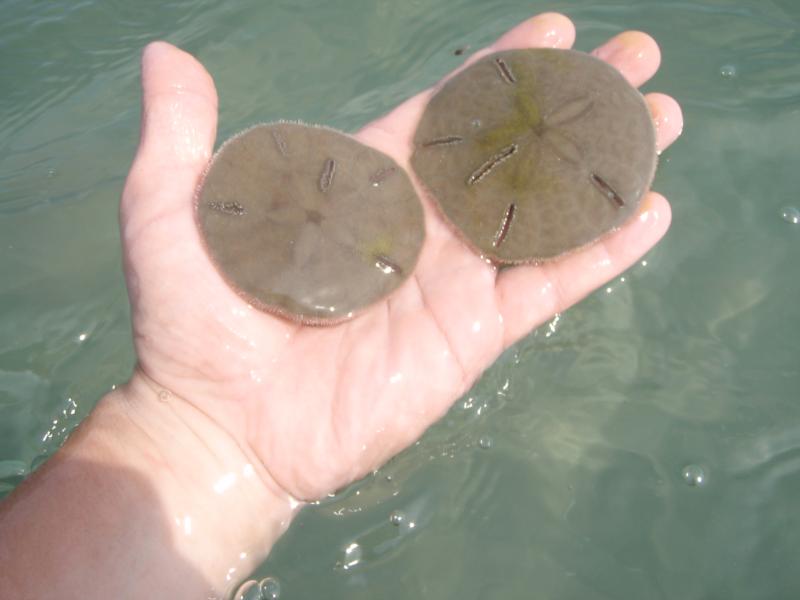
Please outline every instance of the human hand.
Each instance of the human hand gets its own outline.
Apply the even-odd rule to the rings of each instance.
[[[413,276],[389,297],[347,322],[331,327],[302,326],[253,309],[221,279],[202,246],[193,215],[193,196],[213,149],[217,118],[217,99],[212,79],[194,58],[163,42],[147,48],[143,60],[143,119],[141,143],[124,190],[121,208],[121,227],[138,365],[135,376],[153,393],[165,393],[205,415],[249,457],[274,489],[302,500],[315,499],[369,472],[418,438],[510,344],[627,268],[658,241],[668,228],[671,213],[665,199],[652,191],[644,200],[639,213],[622,228],[585,249],[547,264],[521,266],[499,272],[464,245],[420,192],[425,209],[426,240]],[[353,137],[386,153],[408,170],[415,127],[434,89],[416,95],[390,113],[366,126]],[[654,41],[644,33],[628,32],[615,37],[594,52],[620,70],[633,85],[640,86],[655,73],[661,57]],[[562,15],[544,14],[520,24],[466,62],[503,49],[542,46],[568,48],[574,41],[574,26]],[[677,103],[666,95],[651,94],[646,97],[656,124],[659,150],[667,146],[679,135],[683,121]]]
[[[670,215],[666,200],[652,192],[646,197],[638,214],[619,230],[587,248],[542,266],[520,266],[498,272],[464,246],[426,201],[427,238],[413,277],[387,298],[346,323],[325,328],[299,326],[251,308],[225,284],[204,252],[192,212],[195,190],[211,154],[216,128],[216,96],[211,79],[196,59],[161,42],[148,47],[143,60],[144,111],[141,143],[122,196],[121,226],[138,364],[130,383],[107,394],[62,448],[0,504],[0,589],[14,597],[226,598],[240,579],[260,562],[290,521],[298,499],[315,499],[375,468],[419,436],[509,344],[629,266],[666,232]],[[413,131],[433,90],[427,90],[361,130],[354,136],[408,166]],[[654,74],[660,60],[657,46],[646,34],[626,32],[595,51],[637,86]],[[469,60],[497,50],[530,46],[571,46],[574,26],[562,15],[545,14],[523,23]],[[665,95],[648,95],[661,150],[676,138],[683,126],[679,107]]]

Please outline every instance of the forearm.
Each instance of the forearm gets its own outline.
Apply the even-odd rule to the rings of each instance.
[[[139,373],[127,385],[107,395],[56,455],[0,505],[0,588],[6,596],[20,599],[75,598],[183,598],[192,599],[221,598],[262,560],[290,522],[294,504],[225,432],[186,402],[156,388]]]

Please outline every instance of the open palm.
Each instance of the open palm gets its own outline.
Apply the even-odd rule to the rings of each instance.
[[[220,425],[246,452],[259,460],[278,485],[296,498],[314,499],[368,472],[419,437],[508,345],[632,264],[663,235],[669,224],[669,206],[660,195],[649,193],[639,214],[624,227],[588,248],[542,266],[524,266],[498,272],[459,241],[424,197],[427,238],[413,276],[389,297],[350,321],[333,327],[311,327],[294,324],[251,308],[223,282],[202,247],[193,214],[194,193],[213,149],[217,116],[216,94],[210,76],[194,58],[171,46],[160,42],[147,48],[143,62],[144,111],[141,143],[123,194],[121,216],[127,279],[133,311],[134,335],[141,377],[187,402]],[[407,167],[415,128],[433,89],[411,98],[389,114],[354,135]],[[653,75],[659,64],[659,49],[645,33],[623,33],[595,51],[638,86]],[[566,17],[548,13],[522,23],[469,61],[498,50],[534,46],[571,47],[575,29]],[[657,124],[660,149],[678,136],[682,124],[679,106],[667,96],[652,94],[647,99]]]

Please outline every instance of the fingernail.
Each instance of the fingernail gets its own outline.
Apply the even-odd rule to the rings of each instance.
[[[641,32],[635,31],[626,31],[616,36],[603,45],[593,51],[592,54],[598,58],[615,64],[632,61],[641,61],[646,59],[649,52],[654,44],[649,43],[650,36]],[[647,42],[643,43],[643,37],[647,38]]]
[[[549,47],[551,48],[571,46],[572,41],[570,32],[574,29],[570,20],[565,16],[559,13],[543,13],[532,18],[530,22],[531,28],[530,40],[533,45],[537,47]]]
[[[157,41],[148,43],[145,47],[142,53],[142,68],[146,69],[156,64],[167,51],[169,47],[167,43],[160,41]]]

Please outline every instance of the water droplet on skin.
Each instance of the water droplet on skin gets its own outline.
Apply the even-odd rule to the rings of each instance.
[[[262,600],[262,596],[259,584],[254,580],[248,580],[241,585],[234,596],[234,600]]]
[[[482,436],[479,440],[478,444],[481,449],[487,450],[492,448],[494,444],[493,439],[488,435],[486,436]]]
[[[800,209],[792,206],[788,206],[781,209],[781,215],[783,220],[791,224],[800,224]]]
[[[690,464],[683,468],[682,473],[682,478],[687,485],[694,487],[702,486],[706,484],[707,477],[705,471],[702,466],[695,464]]]
[[[259,585],[261,596],[264,600],[277,600],[280,596],[280,589],[281,587],[279,581],[273,577],[266,577],[260,581]]]
[[[31,473],[35,471],[43,464],[47,461],[48,457],[48,453],[44,453],[36,456],[31,462],[30,471]]]
[[[390,515],[389,519],[391,524],[395,526],[399,526],[405,522],[406,518],[404,513],[400,511],[393,511]]]
[[[737,74],[737,70],[735,65],[729,64],[725,64],[720,69],[720,75],[724,78],[729,79],[734,78]]]

